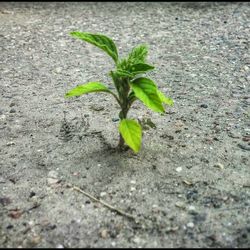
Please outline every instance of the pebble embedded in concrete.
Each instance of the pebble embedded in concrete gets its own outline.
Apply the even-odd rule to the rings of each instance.
[[[12,109],[10,109],[9,113],[16,113],[16,111],[13,107]]]
[[[214,163],[214,167],[222,169],[224,169],[224,165],[220,163],[216,163],[215,165]]]
[[[137,244],[141,243],[141,239],[139,237],[135,237],[133,240],[133,242]]]
[[[100,195],[100,197],[103,197],[107,195],[107,193],[105,192],[101,192]]]
[[[185,208],[185,203],[180,201],[177,201],[175,204],[175,206],[181,208]]]
[[[182,167],[177,167],[176,170],[176,172],[181,172],[182,171]]]
[[[65,247],[61,244],[59,244],[55,246],[57,247],[55,248],[63,248]]]
[[[15,145],[15,142],[11,141],[6,144],[8,146]]]
[[[195,206],[192,206],[192,205],[188,207],[189,212],[190,211],[192,211],[196,210]]]
[[[47,178],[48,185],[53,185],[58,183],[60,181],[58,179],[52,178]]]
[[[48,172],[48,177],[51,178],[56,178],[54,179],[58,178],[58,173],[56,171],[52,170]]]
[[[108,233],[107,229],[103,229],[100,234],[101,238],[106,239],[108,237]]]
[[[194,223],[193,222],[189,222],[189,224],[188,222],[186,226],[189,228],[194,228]]]

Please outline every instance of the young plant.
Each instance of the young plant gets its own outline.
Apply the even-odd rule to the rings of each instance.
[[[98,82],[90,82],[83,85],[80,85],[74,88],[65,94],[65,97],[72,97],[94,92],[105,92],[114,96],[121,109],[119,115],[120,120],[119,129],[120,137],[118,147],[123,148],[125,143],[136,153],[140,150],[142,137],[142,129],[140,124],[135,120],[127,119],[128,112],[132,105],[136,100],[140,100],[145,105],[152,110],[161,113],[165,112],[163,104],[173,106],[173,100],[162,93],[151,79],[140,76],[148,71],[153,70],[155,66],[149,65],[146,61],[146,59],[148,52],[147,46],[143,44],[135,47],[132,50],[126,58],[119,59],[117,49],[115,43],[107,36],[100,34],[94,34],[87,32],[74,31],[69,34],[74,37],[85,41],[98,47],[111,56],[115,63],[115,69],[109,72],[116,89],[116,94],[102,83]]]

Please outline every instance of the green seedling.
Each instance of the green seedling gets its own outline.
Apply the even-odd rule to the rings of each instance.
[[[170,98],[165,96],[157,87],[153,80],[142,76],[142,74],[154,69],[154,66],[150,65],[146,62],[146,59],[148,52],[147,46],[143,44],[135,47],[132,50],[126,58],[119,59],[117,49],[115,43],[107,36],[100,34],[94,34],[87,32],[74,31],[70,33],[71,36],[85,41],[98,47],[108,54],[115,61],[115,69],[110,71],[109,74],[113,81],[116,91],[114,92],[102,83],[98,82],[91,82],[75,87],[65,94],[65,97],[74,97],[93,92],[105,92],[111,94],[117,101],[121,109],[119,115],[120,120],[119,129],[120,137],[118,146],[121,150],[125,143],[136,153],[140,150],[142,137],[142,126],[135,120],[131,119],[127,119],[128,112],[132,105],[136,100],[140,100],[145,105],[152,110],[156,112],[163,113],[165,112],[163,104],[173,106],[173,100]]]

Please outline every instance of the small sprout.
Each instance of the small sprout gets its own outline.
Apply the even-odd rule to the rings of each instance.
[[[74,31],[69,34],[74,37],[94,45],[106,52],[114,61],[115,65],[115,69],[109,72],[109,76],[112,78],[116,91],[114,92],[102,83],[98,82],[91,82],[75,87],[65,94],[65,97],[74,97],[93,92],[105,92],[111,94],[117,101],[121,109],[119,114],[120,122],[118,128],[119,128],[120,138],[118,146],[121,150],[123,148],[125,143],[136,153],[140,150],[141,146],[143,125],[141,127],[141,120],[138,124],[137,120],[127,119],[127,115],[133,103],[137,100],[141,101],[145,105],[152,110],[161,114],[165,113],[164,104],[172,106],[174,101],[170,98],[165,96],[157,87],[153,80],[140,75],[154,69],[154,66],[150,65],[145,61],[148,53],[148,48],[144,44],[134,47],[126,58],[119,59],[118,51],[114,42],[107,36],[100,34],[94,34],[87,32]],[[153,122],[149,119],[147,123],[151,127],[156,127]]]

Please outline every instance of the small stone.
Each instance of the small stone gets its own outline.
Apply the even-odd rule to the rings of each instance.
[[[116,122],[119,121],[119,118],[112,118],[112,122]]]
[[[70,183],[66,183],[66,188],[72,188],[72,184]]]
[[[247,136],[245,136],[241,139],[246,142],[250,142],[250,136],[248,134]]]
[[[135,180],[131,180],[130,183],[132,184],[136,184],[136,181]]]
[[[44,219],[41,221],[41,225],[44,227],[49,226],[50,225],[50,221],[48,219]]]
[[[203,108],[208,108],[208,105],[206,104],[201,104],[200,107]]]
[[[103,197],[107,195],[107,193],[105,192],[101,192],[100,195],[100,197]]]
[[[39,236],[34,236],[31,240],[31,244],[34,245],[40,244],[38,243],[41,241],[41,237]]]
[[[56,247],[57,248],[63,248],[65,247],[61,244],[57,244]]]
[[[94,208],[100,208],[101,206],[101,204],[96,202],[93,204]]]
[[[189,186],[192,186],[194,184],[192,182],[185,180],[183,180],[183,184],[184,183]]]
[[[5,145],[10,146],[14,145],[16,144],[12,141],[9,142]]]
[[[10,224],[5,228],[8,229],[12,229],[14,226]]]
[[[214,167],[222,169],[224,169],[224,165],[220,163],[216,163],[215,165],[214,163]]]
[[[3,114],[0,116],[0,120],[5,120],[6,119],[6,115]]]
[[[194,211],[196,209],[194,205],[193,207],[192,205],[188,207],[189,212],[190,211]]]
[[[11,210],[9,214],[7,215],[10,217],[14,219],[16,219],[20,218],[23,213],[24,212],[19,209],[14,209],[16,210]]]
[[[133,242],[137,244],[141,243],[141,239],[139,237],[135,237],[133,240]]]
[[[13,16],[14,12],[13,11],[3,10],[1,10],[1,13],[4,14],[12,14]]]
[[[160,211],[159,207],[155,204],[152,206],[152,211],[155,213],[159,213]]]
[[[137,189],[135,187],[131,187],[130,191],[135,191]]]
[[[8,112],[12,113],[16,113],[16,110],[13,108]]]
[[[15,106],[15,103],[13,102],[8,106],[12,107]]]
[[[100,111],[104,110],[104,107],[102,106],[97,106],[93,105],[89,108],[95,111]]]
[[[36,194],[35,192],[31,191],[29,197],[30,198],[34,197]]]
[[[108,236],[108,231],[105,229],[103,229],[100,234],[101,236],[101,238],[106,239]]]
[[[250,146],[242,144],[237,144],[238,146],[239,147],[244,150],[250,151]]]
[[[183,202],[179,201],[175,203],[175,206],[181,208],[185,208],[185,204]]]
[[[30,221],[28,222],[29,226],[33,226],[34,225],[34,221]]]
[[[181,172],[182,171],[182,167],[177,167],[176,170],[176,172]]]
[[[175,227],[168,227],[166,228],[166,232],[174,232],[178,230],[180,228],[177,226]]]
[[[157,166],[153,164],[152,167],[154,170],[157,169]]]
[[[60,73],[62,72],[62,68],[59,67],[55,69],[55,72],[59,74]]]
[[[79,176],[80,174],[80,172],[75,172],[74,171],[73,176]]]
[[[194,223],[193,222],[189,222],[188,224],[187,222],[187,227],[190,228],[194,228]]]
[[[58,173],[56,171],[53,170],[49,171],[48,176],[48,177],[56,179],[57,177],[58,179]]]
[[[53,185],[58,183],[60,181],[58,179],[52,178],[47,178],[48,185]]]

